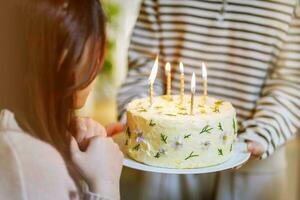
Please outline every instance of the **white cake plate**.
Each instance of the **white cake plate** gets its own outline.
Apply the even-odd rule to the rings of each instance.
[[[189,169],[183,169],[165,168],[152,166],[141,163],[134,160],[129,157],[124,152],[124,160],[123,165],[130,168],[143,171],[150,172],[158,173],[171,174],[200,174],[216,172],[231,169],[241,165],[247,161],[250,157],[250,153],[248,153],[246,147],[247,147],[245,143],[239,142],[234,145],[234,149],[232,157],[228,160],[218,165],[213,165],[215,166],[197,168]],[[119,144],[121,150],[123,149],[124,145],[124,137],[122,137],[126,134],[120,134],[114,137],[115,142]]]

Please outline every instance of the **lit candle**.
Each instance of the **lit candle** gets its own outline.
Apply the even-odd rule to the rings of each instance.
[[[151,107],[153,103],[154,90],[153,88],[154,82],[156,78],[158,70],[158,57],[157,55],[155,62],[151,71],[151,73],[148,80],[149,84],[149,101]]]
[[[194,71],[192,76],[191,83],[191,99],[190,114],[193,115],[194,115],[194,99],[196,88],[196,81],[195,74]]]
[[[171,93],[171,66],[169,62],[167,63],[166,63],[165,67],[165,71],[167,78],[167,96],[170,97]]]
[[[180,74],[181,72],[180,79],[180,104],[183,104],[184,92],[184,66],[182,62],[180,62],[180,67],[179,65],[180,69]]]
[[[203,85],[203,96],[204,100],[206,100],[207,94],[207,70],[206,66],[204,62],[202,62],[202,71]]]

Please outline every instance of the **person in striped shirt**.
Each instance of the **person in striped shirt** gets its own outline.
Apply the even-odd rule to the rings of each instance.
[[[209,94],[231,102],[237,110],[238,120],[241,128],[239,137],[248,141],[248,149],[253,156],[266,159],[247,164],[245,173],[264,172],[268,169],[283,169],[285,165],[284,152],[280,147],[295,136],[300,126],[300,6],[299,0],[254,0],[250,1],[240,0],[144,0],[141,6],[139,16],[133,31],[129,51],[129,68],[128,75],[118,94],[119,119],[126,120],[125,112],[126,106],[133,99],[147,96],[147,80],[157,54],[160,59],[160,66],[167,62],[172,62],[172,92],[175,94],[180,92],[180,73],[178,65],[181,60],[185,64],[186,86],[188,88],[192,72],[201,73],[201,62],[205,62],[208,66]],[[207,186],[207,193],[218,185],[217,189],[210,193],[220,193],[227,191],[229,199],[258,199],[264,197],[275,199],[280,199],[279,193],[283,190],[283,186],[269,188],[268,183],[276,183],[277,175],[257,178],[241,175],[243,170],[236,172],[199,176],[176,176],[171,184],[163,184],[173,188],[155,195],[149,191],[149,199],[165,194],[165,198],[159,199],[181,199],[182,195],[189,195],[190,199],[198,199],[203,194],[196,185],[203,185],[203,178],[207,182],[211,182],[212,187]],[[162,67],[154,86],[157,95],[164,94],[165,87],[164,72]],[[188,179],[186,184],[193,179],[198,179],[192,184],[199,192],[183,189],[182,183],[174,184],[175,179],[179,180],[183,178]],[[161,184],[161,175],[151,175],[149,183]],[[256,192],[257,197],[250,192],[245,192],[243,187],[250,183]],[[232,189],[226,188],[222,182],[229,183],[231,179]],[[241,180],[239,184],[241,191],[236,190],[238,182],[233,179]],[[146,199],[147,189],[142,193]],[[260,180],[260,184],[252,184],[253,179],[256,183]],[[242,190],[243,196],[236,197]],[[203,89],[199,87],[198,95]],[[224,195],[221,195],[220,199],[225,199]],[[266,185],[261,185],[264,180]],[[175,185],[180,189],[174,189]]]

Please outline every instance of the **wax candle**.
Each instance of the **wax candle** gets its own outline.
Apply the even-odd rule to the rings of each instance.
[[[181,61],[179,66],[180,68],[180,74],[181,72],[180,77],[180,104],[183,104],[184,92],[184,86],[185,88],[184,83],[184,66],[182,62]]]
[[[202,71],[203,85],[203,96],[204,100],[206,100],[207,94],[207,70],[206,66],[204,62],[202,62]]]
[[[158,70],[158,56],[157,56],[151,71],[151,73],[148,80],[149,88],[149,101],[151,107],[153,103],[154,90],[153,88],[154,82],[156,78]]]
[[[194,99],[196,88],[196,82],[195,73],[192,74],[191,85],[191,98],[190,113],[192,115],[194,115]]]
[[[167,91],[166,93],[169,98],[171,94],[171,65],[168,61],[165,66],[165,71],[167,79]]]

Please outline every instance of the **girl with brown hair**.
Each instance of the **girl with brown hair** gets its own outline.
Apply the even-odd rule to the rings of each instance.
[[[11,11],[6,13],[10,23],[3,28],[6,32],[1,36],[0,99],[0,107],[2,111],[0,117],[0,199],[101,199],[119,199],[119,180],[121,172],[123,156],[118,147],[107,135],[122,129],[121,125],[111,126],[109,134],[101,125],[90,119],[84,118],[75,118],[74,111],[83,106],[104,60],[105,44],[105,19],[101,5],[98,0],[86,0],[82,1],[70,0],[14,0],[9,2],[7,6]]]

